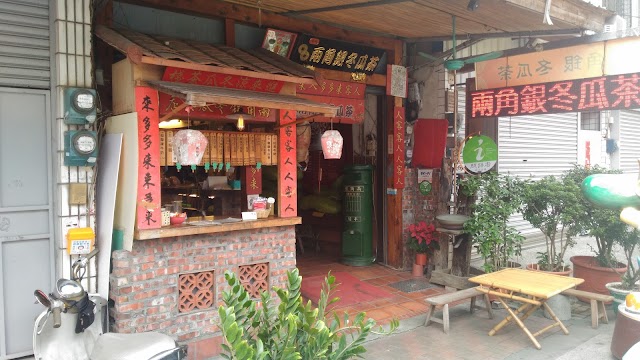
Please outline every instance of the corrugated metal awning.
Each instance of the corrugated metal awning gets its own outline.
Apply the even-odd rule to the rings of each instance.
[[[220,45],[215,45],[202,42],[145,34],[125,29],[115,29],[104,26],[98,25],[95,31],[96,36],[123,53],[134,63],[142,63],[221,73],[294,83],[298,84],[303,83],[316,83],[315,72],[303,66],[264,49],[246,50]]]
[[[160,91],[185,100],[186,104],[194,106],[203,106],[207,104],[225,104],[243,106],[254,106],[275,109],[282,109],[317,113],[323,116],[330,117],[335,117],[337,112],[337,108],[330,105],[318,103],[305,99],[290,95],[267,93],[262,93],[243,90],[204,86],[161,81],[149,81],[148,84]]]

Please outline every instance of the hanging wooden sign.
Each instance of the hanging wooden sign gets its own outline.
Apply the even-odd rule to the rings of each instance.
[[[160,228],[162,224],[160,205],[161,200],[160,151],[158,96],[157,90],[147,87],[135,87],[135,106],[138,119],[138,175],[136,217],[136,229],[151,229]]]

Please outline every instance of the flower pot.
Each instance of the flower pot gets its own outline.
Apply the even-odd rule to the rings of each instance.
[[[571,268],[565,266],[564,271],[554,272],[550,271],[546,271],[539,269],[539,265],[534,263],[535,264],[527,264],[526,268],[527,270],[536,271],[543,271],[552,274],[564,276],[569,276],[571,273]]]
[[[417,264],[413,264],[412,272],[412,276],[416,277],[420,277],[424,276],[424,266],[422,265]]]
[[[585,279],[583,283],[577,286],[577,290],[581,290],[605,295],[610,293],[605,284],[621,281],[621,276],[626,272],[627,268],[624,264],[618,262],[618,266],[614,269],[600,266],[596,258],[592,256],[574,256],[569,259],[573,264],[573,277]],[[584,302],[588,302],[588,299],[578,298]]]
[[[427,265],[427,254],[425,253],[416,253],[415,256],[415,264],[422,265]]]
[[[613,306],[614,313],[617,314],[618,312],[618,306],[621,304],[625,304],[625,300],[627,295],[633,291],[620,288],[622,282],[612,282],[605,284],[606,288],[613,297],[614,297]]]

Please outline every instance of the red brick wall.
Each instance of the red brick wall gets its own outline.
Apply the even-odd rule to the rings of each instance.
[[[406,245],[410,237],[408,229],[409,225],[420,221],[424,221],[428,224],[436,224],[435,218],[438,207],[439,179],[440,169],[434,169],[431,194],[427,195],[422,195],[419,190],[417,178],[417,170],[414,168],[406,168],[405,177],[405,187],[403,193],[403,241],[405,245],[403,249],[403,261],[404,269],[411,269],[412,265],[414,261],[415,253]]]
[[[122,333],[136,333],[148,331],[159,331],[169,335],[180,342],[189,344],[190,359],[206,358],[196,353],[217,353],[210,348],[201,350],[203,341],[219,348],[220,339],[214,339],[221,335],[218,325],[217,309],[222,303],[222,291],[228,288],[223,275],[226,270],[237,271],[239,265],[268,263],[269,288],[274,286],[284,287],[286,283],[286,272],[296,266],[295,249],[295,231],[293,226],[281,227],[169,238],[134,242],[132,252],[121,250],[113,252],[113,269],[110,279],[110,297],[114,304],[111,312],[114,322],[112,331]],[[180,313],[178,307],[179,296],[178,279],[180,274],[214,270],[215,279],[213,304],[209,309]]]

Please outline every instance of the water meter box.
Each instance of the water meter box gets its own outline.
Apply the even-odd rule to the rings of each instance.
[[[82,88],[75,88],[71,87],[65,89],[63,94],[64,108],[64,124],[70,124],[83,125],[95,122],[97,113],[96,98],[96,92],[94,89]]]
[[[344,225],[342,236],[342,255],[341,262],[354,266],[368,266],[374,262],[376,258],[372,255],[373,229],[373,193],[372,189],[373,177],[373,167],[369,165],[362,166],[358,165],[345,168],[343,188],[344,189],[343,204]]]

